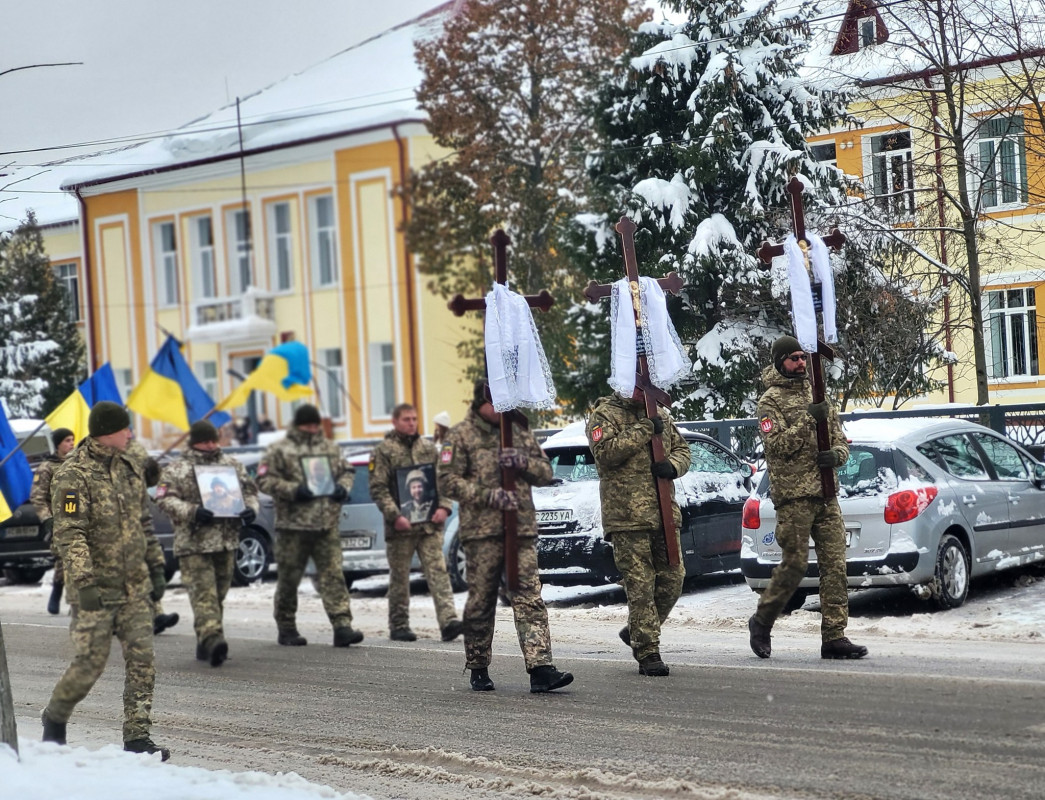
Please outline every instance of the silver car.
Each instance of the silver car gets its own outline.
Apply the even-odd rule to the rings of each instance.
[[[1045,559],[1045,465],[1038,463],[1025,449],[988,428],[961,420],[908,419],[881,420],[863,419],[844,423],[850,442],[850,458],[839,472],[841,490],[838,496],[846,527],[847,571],[849,588],[906,586],[940,609],[959,607],[966,599],[971,578]],[[776,513],[768,494],[768,474],[743,509],[741,570],[749,586],[757,592],[765,588],[782,553],[775,538]],[[819,588],[815,553],[810,542],[809,567],[789,607],[796,607]]]

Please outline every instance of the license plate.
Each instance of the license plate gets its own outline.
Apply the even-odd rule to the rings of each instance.
[[[39,532],[38,526],[14,526],[3,530],[4,539],[28,539],[35,538]]]
[[[848,528],[845,532],[845,544],[846,548],[851,547],[854,531]],[[815,543],[811,537],[809,540],[809,549],[812,550],[815,548]]]
[[[370,549],[372,545],[372,537],[366,536],[351,536],[342,538],[342,549],[355,550]]]
[[[536,520],[537,524],[559,524],[573,521],[573,511],[569,509],[563,509],[561,510],[548,510],[536,511]]]

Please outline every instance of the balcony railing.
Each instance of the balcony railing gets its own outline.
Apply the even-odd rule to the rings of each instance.
[[[270,337],[276,332],[275,313],[275,304],[273,296],[251,285],[240,297],[212,298],[193,302],[191,318],[192,322],[186,336],[189,340],[198,342],[241,341]]]

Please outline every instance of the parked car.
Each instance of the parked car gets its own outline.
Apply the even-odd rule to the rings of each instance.
[[[7,580],[12,583],[37,583],[53,565],[54,559],[50,550],[50,537],[41,526],[33,506],[27,502],[14,509],[11,516],[0,525],[0,569]],[[53,450],[49,427],[40,420],[15,418],[9,421],[17,440],[24,443],[22,449],[33,469]]]
[[[940,609],[954,608],[965,602],[971,578],[1045,559],[1045,466],[1034,459],[1023,447],[985,427],[967,421],[913,419],[859,420],[844,423],[850,441],[850,458],[839,471],[840,483],[839,503],[845,520],[847,573],[849,588],[907,586]],[[765,588],[782,553],[775,539],[776,513],[768,494],[768,474],[744,508],[741,569],[749,586],[757,592]],[[819,577],[814,550],[810,541],[810,564],[791,606],[818,590]]]
[[[582,422],[571,424],[545,441],[543,448],[552,463],[555,479],[553,486],[533,488],[539,538],[537,544],[540,577],[543,583],[566,585],[584,584],[597,585],[619,581],[620,575],[613,561],[612,545],[603,538],[598,475]],[[752,467],[711,437],[682,429],[691,451],[691,469],[675,481],[676,498],[682,511],[681,552],[688,577],[739,567],[741,513],[751,490]]]

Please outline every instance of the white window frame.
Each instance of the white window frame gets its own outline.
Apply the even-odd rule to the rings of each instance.
[[[868,136],[866,141],[867,165],[869,178],[865,181],[870,188],[873,202],[880,208],[887,211],[891,218],[904,219],[913,216],[915,212],[915,191],[912,138],[911,132],[908,128]],[[901,146],[875,152],[876,143],[886,141],[892,137],[906,137],[906,147]],[[898,178],[900,182],[900,189],[895,188],[895,182]]]
[[[368,366],[371,415],[375,418],[390,417],[396,402],[396,367],[394,342],[369,342],[368,347]]]
[[[76,262],[64,262],[53,265],[53,272],[55,280],[62,288],[64,300],[69,318],[74,323],[80,322],[79,278]]]
[[[874,15],[870,16],[859,18],[857,24],[858,49],[862,49],[873,46],[877,43],[877,21]],[[870,27],[870,40],[869,42],[866,35],[868,24]]]
[[[193,295],[198,299],[211,299],[219,297],[217,271],[214,250],[214,229],[211,214],[195,215],[190,218],[190,247],[193,281]]]
[[[983,306],[985,347],[987,351],[987,366],[988,378],[992,380],[1003,380],[1024,377],[1036,377],[1040,374],[1036,321],[1036,294],[1034,286],[1014,288],[1001,288],[985,292]]]
[[[125,403],[134,387],[133,372],[130,368],[117,368],[113,370],[116,384],[122,398]]]
[[[180,298],[178,282],[177,241],[177,233],[174,221],[167,220],[154,222],[152,227],[153,257],[157,304],[160,308],[178,306]],[[168,249],[164,234],[165,230],[169,231],[171,248]]]
[[[194,371],[201,386],[216,404],[223,398],[220,395],[220,384],[218,372],[218,361],[210,360],[195,361],[195,367]]]
[[[270,292],[288,292],[293,290],[293,238],[292,209],[289,200],[270,203],[265,210],[267,214],[269,282]],[[279,209],[285,210],[286,230],[281,230]]]
[[[992,211],[1024,207],[1028,201],[1028,168],[1026,151],[1024,119],[1021,113],[1001,116],[982,121],[975,140],[976,158],[979,168],[980,189],[979,194],[982,211]],[[990,128],[999,123],[1008,123],[1006,133],[991,133]]]
[[[337,257],[337,221],[333,193],[310,197],[308,203],[309,234],[313,288],[324,288],[337,286],[340,279]],[[320,225],[320,217],[323,209],[329,209],[329,224]]]
[[[344,407],[342,389],[345,379],[342,351],[340,348],[320,348],[317,353],[319,362],[324,368],[322,371],[325,390],[324,398],[328,414],[334,420],[342,420],[344,416]]]
[[[244,293],[246,289],[254,284],[252,246],[252,224],[249,210],[239,207],[226,210],[226,231],[227,261],[230,282],[230,292],[234,297]]]

